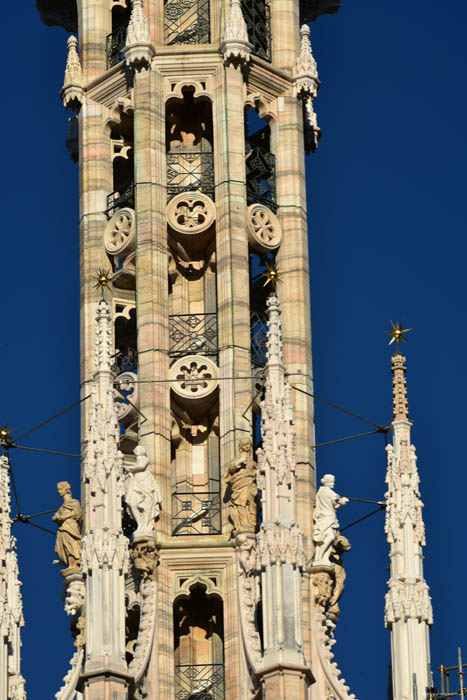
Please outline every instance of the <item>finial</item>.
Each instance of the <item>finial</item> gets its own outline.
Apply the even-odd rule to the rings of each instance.
[[[238,64],[247,64],[250,60],[250,55],[253,47],[248,38],[248,32],[241,5],[240,0],[231,0],[230,7],[227,17],[223,42],[221,48],[226,63],[231,62]]]
[[[407,340],[404,335],[406,333],[414,329],[411,328],[407,329],[403,329],[402,323],[398,321],[394,324],[391,319],[392,331],[385,331],[388,335],[392,336],[391,340],[389,341],[389,345],[395,342],[397,343],[397,354],[399,351],[400,341],[407,342]]]
[[[151,60],[155,53],[151,41],[148,23],[143,10],[143,0],[133,0],[130,20],[128,26],[124,54],[128,65],[137,70],[144,68],[149,68],[151,64]]]
[[[300,50],[294,72],[297,95],[303,98],[310,96],[314,99],[316,97],[320,84],[318,76],[317,64],[312,52],[310,37],[310,29],[307,24],[302,24],[300,31]]]
[[[263,287],[266,287],[270,282],[275,290],[276,283],[282,283],[281,275],[283,274],[281,270],[278,270],[274,264],[267,262],[267,272],[260,273],[265,277],[266,277],[266,281],[264,282]]]
[[[143,0],[133,0],[131,14],[127,32],[126,46],[129,46],[133,44],[150,43],[150,39],[149,30],[143,8]]]
[[[83,76],[81,64],[78,52],[78,40],[74,35],[70,35],[67,41],[67,46],[68,50],[63,87],[60,94],[65,108],[70,107],[76,111],[83,102]]]
[[[406,371],[406,358],[398,352],[391,357],[391,371],[393,374],[393,416],[394,420],[408,420],[408,409],[406,385],[405,373]]]

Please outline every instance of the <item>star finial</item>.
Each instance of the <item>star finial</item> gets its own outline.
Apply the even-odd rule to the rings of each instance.
[[[100,268],[94,278],[96,280],[96,284],[94,286],[95,289],[102,289],[102,296],[104,293],[104,289],[110,286],[111,278],[111,273],[110,269],[106,270],[104,268]]]
[[[277,282],[283,283],[283,280],[281,279],[282,271],[278,270],[275,265],[268,262],[266,262],[267,268],[267,272],[260,273],[266,278],[265,284],[264,282],[263,287],[267,286],[267,284],[272,283],[274,287]]]
[[[0,445],[4,447],[8,447],[11,443],[10,436],[12,432],[12,429],[8,428],[7,424],[5,423],[0,429]]]
[[[399,346],[401,341],[408,342],[404,334],[414,329],[410,328],[404,329],[401,322],[393,323],[391,319],[392,330],[388,331],[384,331],[391,336],[391,340],[389,341],[389,345],[395,342],[397,343],[397,352],[399,352]]]

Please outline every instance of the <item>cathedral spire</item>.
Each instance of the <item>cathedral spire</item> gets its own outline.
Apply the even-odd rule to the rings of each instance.
[[[10,493],[9,458],[4,454],[0,458],[0,697],[15,700],[25,700],[24,680],[20,672],[21,654],[20,628],[24,625],[20,588],[21,584],[18,577],[18,566],[16,548],[16,540],[11,534]]]
[[[390,548],[390,576],[385,607],[385,625],[391,632],[393,698],[424,698],[430,683],[430,661],[429,628],[433,621],[429,591],[423,575],[423,559],[422,548],[425,544],[425,536],[415,447],[411,443],[411,424],[408,418],[407,392],[405,375],[406,369],[406,359],[398,351],[391,357],[391,370],[393,374],[393,445],[387,445],[387,470],[386,517],[385,530]],[[412,695],[416,686],[417,696]]]

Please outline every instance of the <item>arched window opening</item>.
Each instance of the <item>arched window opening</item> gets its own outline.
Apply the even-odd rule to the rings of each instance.
[[[249,109],[246,113],[245,119],[246,165],[247,196],[248,204],[256,202],[266,205],[275,212],[277,208],[276,185],[276,168],[275,157],[271,147],[271,128],[268,122],[260,117],[256,109]]]
[[[113,191],[108,195],[107,202],[107,215],[109,219],[116,210],[122,207],[130,207],[134,209],[134,138],[133,115],[122,114],[120,123],[112,129],[110,136],[111,140],[112,152],[113,182]]]
[[[188,86],[182,89],[183,99],[172,99],[168,101],[166,111],[167,186],[168,201],[178,193],[200,190],[214,199],[213,133],[212,122],[212,109],[210,101],[206,99],[196,99],[194,95],[195,87]]]
[[[130,1],[126,0],[128,6],[114,5],[112,9],[112,31],[106,38],[106,68],[108,69],[120,62],[124,60],[123,50],[125,46],[128,25],[130,20],[131,12]]]
[[[196,584],[190,588],[190,597],[178,599],[174,605],[175,696],[181,700],[225,700],[224,664],[224,633],[222,600],[216,595],[206,596],[206,585]]]

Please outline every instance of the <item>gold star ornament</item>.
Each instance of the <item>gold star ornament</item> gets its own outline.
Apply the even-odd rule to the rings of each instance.
[[[94,278],[96,280],[96,284],[94,286],[95,289],[102,289],[102,293],[105,288],[109,287],[111,280],[111,271],[100,268]]]
[[[392,330],[388,331],[384,331],[391,336],[391,340],[389,342],[389,346],[396,342],[397,346],[397,350],[399,350],[399,345],[401,341],[406,342],[405,334],[413,329],[412,328],[404,329],[401,322],[394,323],[391,321]]]
[[[4,424],[0,429],[0,445],[7,445],[11,442],[10,437],[12,431],[13,430],[8,428],[7,424]]]
[[[278,282],[282,283],[283,281],[281,278],[282,272],[276,268],[274,264],[267,263],[267,272],[260,273],[266,278],[265,284],[264,282],[263,287],[267,286],[270,282],[274,285]]]

